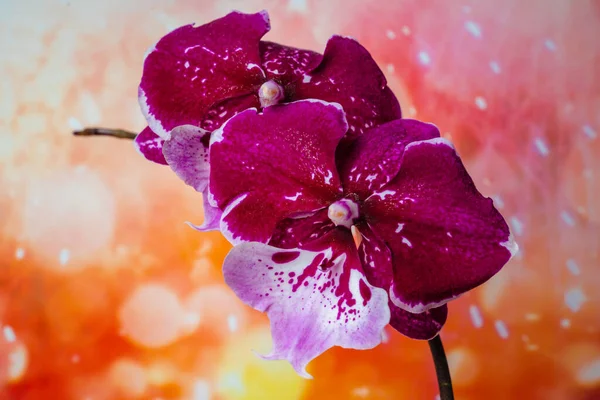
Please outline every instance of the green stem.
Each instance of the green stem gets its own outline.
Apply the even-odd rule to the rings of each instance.
[[[452,386],[451,377],[445,352],[440,336],[439,335],[428,341],[435,367],[438,383],[440,395],[440,400],[454,400],[454,396]]]

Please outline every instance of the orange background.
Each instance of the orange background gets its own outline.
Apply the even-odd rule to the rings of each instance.
[[[145,126],[135,98],[145,51],[166,32],[188,22],[203,23],[237,9],[250,12],[265,8],[270,11],[273,29],[267,39],[321,51],[330,34],[339,33],[355,37],[372,52],[401,101],[405,115],[434,123],[454,142],[481,191],[493,198],[512,228],[522,251],[493,280],[451,304],[449,320],[443,333],[458,399],[600,399],[600,280],[598,251],[600,236],[600,2],[587,0],[473,1],[436,0],[383,2],[378,0],[278,1],[167,0],[9,1],[0,2],[0,399],[195,399],[435,399],[437,389],[427,343],[408,340],[389,328],[386,342],[372,351],[330,350],[309,365],[312,382],[298,377],[287,363],[262,361],[250,351],[268,352],[270,343],[267,318],[243,305],[224,284],[219,269],[229,246],[219,233],[201,234],[183,225],[185,220],[201,223],[201,197],[164,167],[147,162],[136,153],[131,142],[105,138],[73,138],[69,131],[82,126],[103,126],[139,130]]]

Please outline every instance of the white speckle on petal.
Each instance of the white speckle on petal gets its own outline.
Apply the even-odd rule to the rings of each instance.
[[[365,179],[370,182],[371,182],[376,179],[377,175],[378,174],[370,174],[372,175],[368,175]]]
[[[303,77],[303,81],[301,82],[305,83],[309,83],[311,81],[312,77],[310,75],[306,75],[306,73]]]
[[[402,230],[404,226],[404,223],[398,223],[398,226],[396,230],[395,229],[395,233],[400,233]]]
[[[496,320],[494,324],[497,332],[501,339],[507,339],[509,336],[509,332],[506,325],[503,321],[499,320]]]
[[[333,177],[333,175],[332,171],[329,171],[328,169],[326,177],[325,175],[324,178],[326,184],[330,184]]]
[[[475,328],[481,328],[483,325],[483,318],[480,311],[478,307],[474,305],[469,306],[469,312],[471,319],[472,322]]]
[[[465,29],[476,38],[480,38],[481,36],[481,30],[480,26],[476,23],[472,21],[466,21],[464,25]]]
[[[301,194],[302,194],[301,192],[297,192],[294,196],[284,196],[285,199],[293,201],[296,201]]]
[[[487,109],[487,102],[484,97],[478,96],[475,99],[475,104],[480,110],[484,110]]]
[[[374,193],[373,196],[377,196],[381,198],[380,199],[384,200],[387,195],[391,196],[397,193],[395,192],[397,191],[388,190],[384,190],[386,191],[378,192]]]
[[[582,306],[587,300],[587,296],[583,292],[581,288],[573,288],[566,291],[564,297],[564,301],[567,306],[572,312],[576,312],[580,310]]]
[[[413,247],[412,244],[407,238],[403,237],[402,239],[402,243],[406,244],[407,245],[411,248]]]
[[[265,77],[266,79],[266,76],[263,70],[259,65],[252,63],[248,63],[247,68],[249,70],[256,68],[260,70],[264,78]]]

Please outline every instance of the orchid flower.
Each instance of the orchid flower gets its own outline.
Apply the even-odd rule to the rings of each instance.
[[[235,246],[225,259],[223,270],[226,282],[243,302],[269,315],[275,349],[265,358],[288,360],[301,376],[309,377],[305,368],[308,362],[332,346],[359,349],[371,348],[380,343],[384,327],[389,324],[401,333],[416,339],[430,339],[437,335],[447,318],[447,302],[488,280],[509,260],[517,249],[506,223],[491,201],[478,192],[451,143],[441,137],[437,128],[431,124],[405,119],[392,121],[366,131],[342,151],[338,148],[349,128],[346,112],[340,104],[315,100],[303,100],[286,104],[242,111],[213,132],[210,143],[210,172],[208,201],[222,211],[219,227],[224,236]],[[187,181],[195,179],[196,170],[183,162],[173,165]]]
[[[138,99],[149,126],[136,136],[120,130],[112,136],[135,137],[136,146],[148,160],[169,165],[182,180],[204,195],[205,222],[198,230],[219,229],[234,246],[223,263],[224,279],[242,301],[269,316],[274,346],[265,359],[287,359],[301,376],[310,377],[305,368],[312,359],[334,346],[365,350],[379,345],[386,325],[413,339],[429,340],[436,364],[442,399],[453,398],[443,347],[437,336],[448,316],[447,303],[492,278],[518,250],[507,225],[490,200],[479,193],[451,143],[431,124],[401,118],[400,108],[382,73],[366,49],[349,37],[333,36],[328,42],[323,55],[260,40],[270,29],[267,13],[246,14],[235,12],[198,28],[188,24],[166,35],[147,53]],[[76,134],[108,134],[104,129],[88,129]]]
[[[259,108],[302,99],[317,99],[339,103],[344,107],[349,124],[346,136],[348,141],[372,127],[401,117],[400,107],[396,98],[387,85],[385,77],[366,49],[353,39],[334,35],[328,42],[323,55],[307,50],[302,50],[260,40],[271,29],[268,14],[264,11],[254,14],[234,12],[202,26],[186,25],[175,30],[163,37],[147,54],[139,90],[139,102],[149,125],[135,139],[136,146],[146,158],[157,163],[169,164],[178,175],[190,177],[179,169],[181,156],[187,160],[186,171],[193,167],[196,171],[193,179],[186,182],[205,195],[205,221],[200,230],[215,230],[219,212],[209,207],[205,193],[208,182],[208,146],[211,133],[238,112],[254,107]]]

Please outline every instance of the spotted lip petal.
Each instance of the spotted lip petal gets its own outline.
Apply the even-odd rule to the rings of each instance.
[[[397,175],[400,168],[400,163],[405,147],[412,142],[440,137],[438,129],[433,125],[409,119],[402,119],[383,124],[378,127],[369,130],[352,142],[345,153],[338,160],[338,166],[344,189],[346,193],[355,193],[363,200],[375,191],[380,189],[388,183]]]
[[[494,207],[492,201],[478,192],[451,144],[446,139],[436,138],[409,144],[405,149],[398,175],[387,185],[366,200],[363,208],[374,232],[385,241],[392,253],[394,276],[394,281],[390,291],[390,298],[395,305],[409,312],[420,313],[439,306],[488,280],[510,259],[513,249],[508,226]]]
[[[198,27],[191,25],[183,26],[164,36],[148,54],[144,63],[144,70],[139,89],[139,102],[150,127],[160,137],[167,139],[170,130],[177,126],[187,124],[200,126],[205,115],[212,107],[223,101],[250,93],[264,81],[265,75],[262,69],[259,48],[259,41],[270,29],[268,14],[264,12],[253,14],[233,12],[224,17]]]
[[[168,164],[175,173],[187,184],[193,187],[196,191],[201,192],[205,191],[208,185],[209,171],[209,154],[208,145],[210,137],[210,133],[200,128],[190,125],[184,125],[175,128],[172,130],[170,139],[165,141],[163,147],[163,154]]]
[[[261,312],[266,312],[270,320],[274,346],[273,350],[263,358],[288,360],[301,376],[311,378],[305,368],[310,361],[333,346],[356,349],[370,349],[380,344],[384,327],[389,323],[390,315],[386,291],[369,285],[362,273],[352,239],[348,232],[336,229],[313,245],[313,250],[284,250],[261,243],[243,243],[235,247],[226,257],[223,268],[225,280],[241,300]]]
[[[134,144],[140,153],[148,160],[160,164],[166,165],[167,163],[163,155],[162,151],[164,140],[153,132],[148,126],[135,137]]]
[[[210,149],[211,168],[210,175],[210,191],[217,206],[224,211],[221,224],[223,234],[234,244],[240,241],[257,241],[266,243],[272,235],[278,222],[296,213],[316,210],[329,204],[341,195],[341,187],[334,160],[335,148],[347,129],[344,114],[339,105],[313,100],[307,100],[265,108],[263,114],[253,110],[247,110],[235,116],[212,134]]]
[[[388,86],[384,75],[366,49],[353,39],[340,36],[333,36],[327,43],[322,62],[316,69],[299,80],[295,89],[295,99],[303,99],[314,98],[341,104],[346,113],[349,127],[346,139],[352,139],[367,131],[371,127],[400,118],[401,114],[400,106],[396,98]]]

